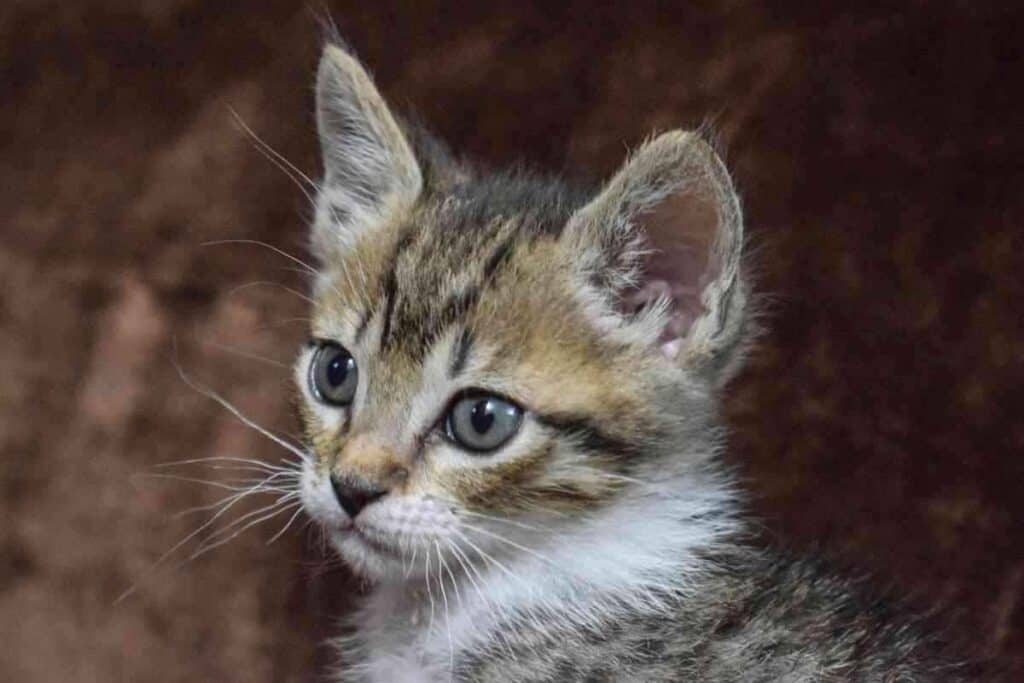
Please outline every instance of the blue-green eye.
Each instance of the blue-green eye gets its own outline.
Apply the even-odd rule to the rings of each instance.
[[[310,388],[315,397],[322,402],[333,405],[343,406],[352,403],[358,384],[358,371],[355,361],[347,350],[337,344],[325,343],[315,352],[310,367]]]
[[[477,452],[486,452],[495,450],[512,438],[521,426],[523,412],[521,408],[507,400],[491,394],[473,393],[458,399],[451,408],[446,418],[445,427],[447,436],[459,445],[469,450]]]

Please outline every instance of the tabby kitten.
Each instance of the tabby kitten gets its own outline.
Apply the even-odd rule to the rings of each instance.
[[[810,563],[789,561],[744,543],[736,493],[717,459],[725,443],[717,395],[739,365],[752,332],[751,293],[742,262],[742,211],[727,172],[711,147],[697,134],[671,130],[650,140],[596,193],[579,193],[558,180],[519,173],[485,174],[450,157],[442,145],[394,117],[362,66],[342,48],[327,46],[317,76],[317,119],[325,166],[311,240],[321,266],[314,288],[312,338],[295,368],[308,456],[300,488],[306,511],[322,526],[336,551],[373,586],[341,642],[344,681],[667,681],[956,680],[960,674],[929,655],[930,645],[913,628]]]

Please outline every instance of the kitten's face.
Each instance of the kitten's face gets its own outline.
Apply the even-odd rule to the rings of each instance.
[[[645,491],[639,482],[667,478],[697,465],[704,455],[684,450],[706,426],[712,375],[701,369],[727,364],[712,354],[733,303],[718,300],[742,288],[723,274],[730,251],[690,259],[693,283],[661,281],[654,289],[637,287],[638,237],[631,225],[641,213],[655,215],[667,192],[649,184],[658,164],[680,165],[669,146],[690,146],[674,154],[703,155],[707,147],[691,138],[649,144],[598,197],[586,204],[555,184],[512,177],[479,177],[421,145],[414,150],[356,61],[330,47],[321,64],[318,86],[320,130],[327,170],[313,235],[323,267],[315,289],[311,342],[297,360],[295,373],[306,440],[311,453],[301,484],[306,511],[324,526],[337,551],[359,572],[378,579],[430,572],[430,563],[458,566],[527,550],[545,529],[570,526]],[[628,298],[655,292],[639,313]],[[689,248],[714,241],[699,236],[682,245]],[[714,228],[720,231],[721,209],[714,209]],[[721,290],[707,297],[708,279]]]
[[[332,534],[344,554],[370,570],[419,546],[432,553],[435,541],[443,548],[464,524],[491,529],[493,518],[576,516],[613,498],[636,469],[646,441],[658,442],[660,392],[668,391],[681,372],[660,354],[598,329],[575,265],[575,257],[555,235],[561,215],[546,227],[513,215],[477,225],[463,225],[456,199],[443,208],[427,207],[361,238],[347,255],[328,265],[314,305],[313,342],[299,357],[296,369],[306,433],[318,463],[305,476],[306,507],[333,523]],[[353,515],[342,510],[334,488],[349,486],[388,492]]]

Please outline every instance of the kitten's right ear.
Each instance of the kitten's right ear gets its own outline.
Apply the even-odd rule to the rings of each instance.
[[[331,43],[325,48],[319,64],[316,87],[317,122],[325,173],[317,204],[317,215],[313,233],[313,248],[321,258],[349,246],[361,232],[384,220],[392,213],[410,207],[419,196],[423,183],[421,170],[408,140],[363,66],[351,54]]]

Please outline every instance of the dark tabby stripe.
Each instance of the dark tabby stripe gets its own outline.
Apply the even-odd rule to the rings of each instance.
[[[414,241],[416,236],[412,230],[407,230],[399,237],[391,256],[387,272],[383,279],[382,296],[385,302],[385,308],[380,345],[381,350],[385,349],[388,343],[392,327],[392,319],[395,307],[395,298],[397,294],[397,280],[396,271],[399,258]]]
[[[496,272],[508,259],[512,251],[514,243],[518,236],[514,233],[510,236],[498,246],[486,261],[482,271],[482,275],[484,282],[489,282],[493,277]]]
[[[380,347],[383,351],[387,346],[391,331],[393,311],[394,311],[397,285],[394,268],[392,268],[384,280],[382,296],[385,301],[385,305],[382,331],[380,341]]]
[[[360,343],[369,325],[372,315],[373,307],[369,307],[363,311],[361,315],[360,321],[357,325],[354,338],[356,343]]]
[[[469,352],[473,343],[473,337],[472,333],[468,328],[464,328],[458,338],[454,347],[452,361],[450,365],[449,376],[454,379],[457,376],[464,370],[468,360]]]
[[[633,442],[608,434],[590,421],[587,417],[575,415],[557,414],[535,415],[536,420],[542,425],[558,432],[563,436],[573,439],[580,447],[588,452],[595,454],[609,455],[620,461],[628,461],[641,455],[643,450],[641,444]]]

